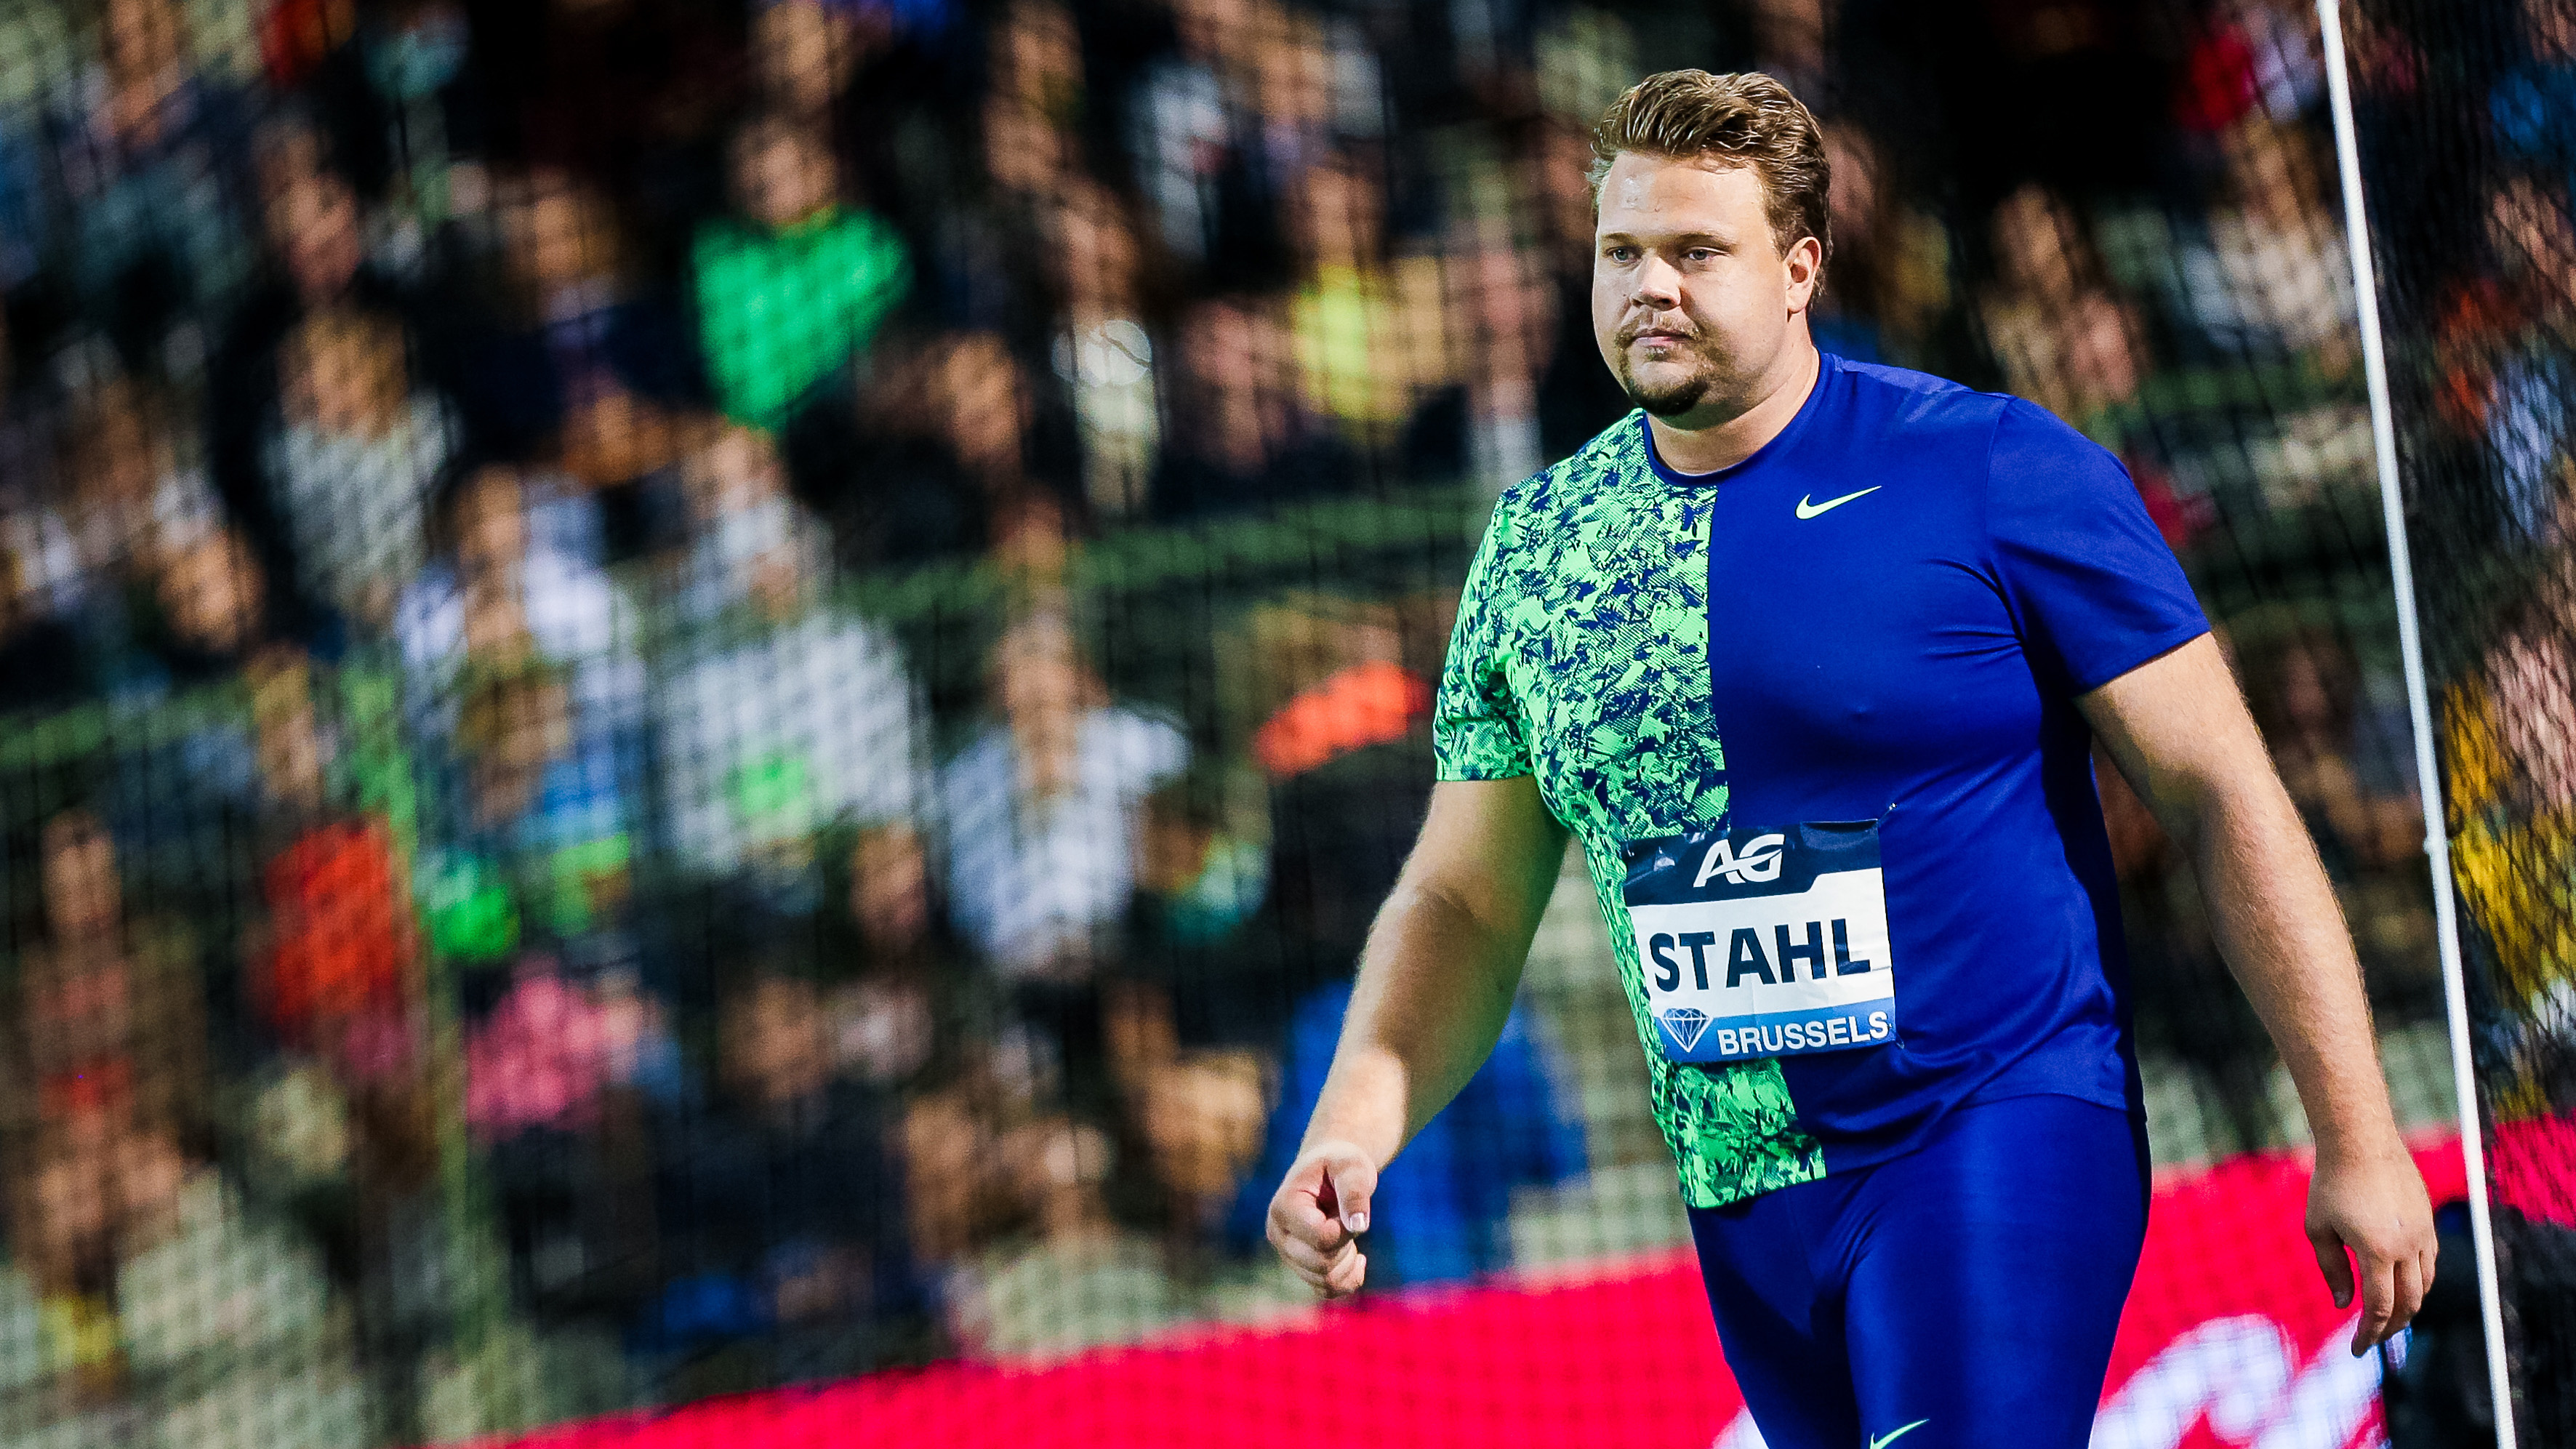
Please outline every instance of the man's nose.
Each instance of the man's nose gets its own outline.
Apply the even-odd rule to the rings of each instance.
[[[1668,262],[1650,253],[1641,263],[1635,275],[1634,300],[1639,304],[1660,310],[1677,306],[1679,302],[1680,272]]]

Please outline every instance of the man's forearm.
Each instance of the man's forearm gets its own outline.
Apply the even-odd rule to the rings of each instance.
[[[1531,932],[1487,920],[1436,889],[1400,883],[1372,927],[1336,1055],[1304,1140],[1306,1148],[1331,1139],[1352,1142],[1381,1166],[1460,1090],[1493,1048],[1509,1012]]]
[[[2383,1147],[2394,1138],[2394,1123],[2379,1065],[2366,995],[2346,924],[2311,842],[2286,793],[2269,777],[2214,793],[2201,807],[2192,847],[2219,948],[2270,1033],[2298,1090],[2321,1155]]]
[[[2214,640],[2204,635],[2101,686],[2077,701],[2124,774],[2195,863],[2219,947],[2272,1036],[2301,1096],[2318,1151],[2304,1228],[2337,1306],[2362,1303],[2350,1348],[2357,1355],[2405,1325],[2420,1305],[2439,1254],[2424,1184],[2399,1139],[2378,1064],[2367,1000],[2349,935],[2312,843],[2273,767]]]

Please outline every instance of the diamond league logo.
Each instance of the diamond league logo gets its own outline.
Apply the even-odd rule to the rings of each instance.
[[[1658,1018],[1664,1029],[1685,1053],[1692,1050],[1712,1019],[1706,1011],[1688,1007],[1667,1008]]]

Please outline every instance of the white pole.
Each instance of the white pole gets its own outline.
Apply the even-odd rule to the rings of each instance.
[[[2495,1407],[2498,1449],[2516,1449],[2499,1287],[2452,876],[2398,468],[2393,417],[2362,188],[2362,174],[2337,0],[2317,0],[2373,429],[2380,490],[2396,599],[2398,627],[2414,738],[2419,791],[2425,822],[2460,1130],[2465,1162],[2491,1394]]]

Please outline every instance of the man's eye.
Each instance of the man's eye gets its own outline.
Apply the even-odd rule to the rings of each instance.
[[[1607,250],[1606,254],[1612,261],[1625,263],[1634,260],[1637,255],[1635,248],[1625,247],[1612,247]]]
[[[1706,262],[1715,260],[1720,254],[1715,248],[1700,247],[1690,249],[1686,254],[1687,259],[1694,262]]]

